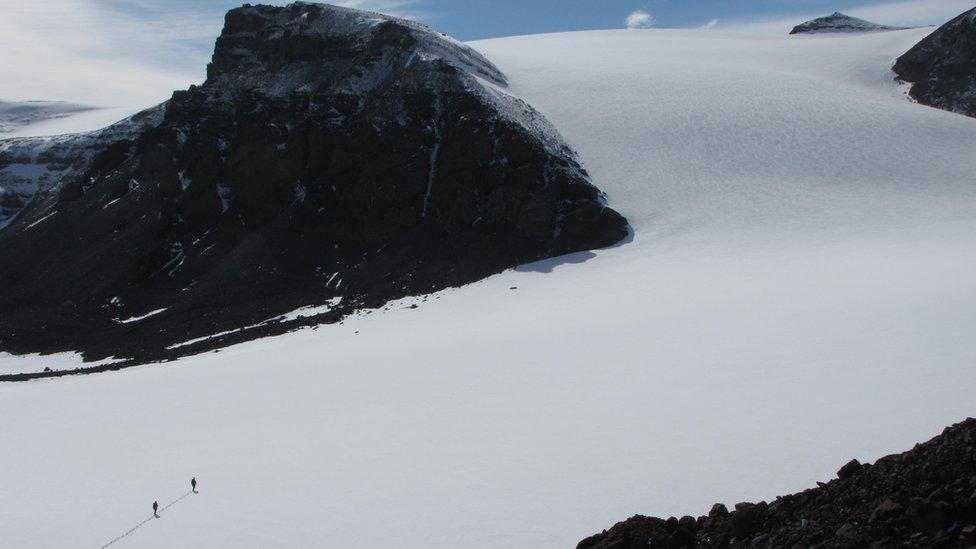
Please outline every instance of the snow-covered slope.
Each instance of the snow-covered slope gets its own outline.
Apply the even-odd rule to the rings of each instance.
[[[62,101],[8,101],[0,100],[0,139],[19,137],[51,136],[81,132],[88,132],[104,128],[145,109],[151,105],[136,105],[112,107],[98,107]]]
[[[54,119],[60,119],[93,109],[88,106],[64,102],[38,101],[31,101],[13,102],[0,100],[0,136],[6,136],[26,126]]]
[[[30,137],[63,135],[81,132],[89,132],[107,127],[125,118],[129,117],[152,106],[150,105],[134,105],[130,106],[110,107],[88,107],[84,110],[67,113],[63,116],[54,116],[45,118],[31,119],[29,124],[12,126],[9,132],[0,134],[0,138],[17,137]]]
[[[807,39],[757,39],[711,31],[593,32],[512,38],[474,44],[510,78],[510,88],[553,121],[636,232],[632,243],[538,263],[462,288],[348,319],[342,324],[249,343],[168,364],[139,367],[123,373],[0,386],[0,467],[4,480],[0,520],[10,546],[100,545],[142,524],[111,547],[379,547],[565,547],[633,512],[662,515],[698,512],[715,501],[755,500],[808,487],[854,455],[868,460],[909,446],[972,412],[976,350],[976,154],[976,120],[914,104],[893,81],[889,68],[926,30]],[[202,489],[144,524],[154,498],[164,507],[184,495],[194,474]]]

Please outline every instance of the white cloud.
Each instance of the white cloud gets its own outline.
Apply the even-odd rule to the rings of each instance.
[[[131,53],[151,46],[148,37],[139,34],[148,29],[144,26],[130,27],[130,22],[123,18],[116,18],[114,26],[86,0],[53,0],[48,3],[37,2],[12,4],[2,7],[4,16],[0,21],[0,62],[6,77],[0,80],[0,98],[15,100],[46,99],[109,106],[152,103],[166,98],[173,89],[194,81],[197,75],[138,61]],[[156,51],[167,41],[163,36],[156,39]]]
[[[701,29],[710,29],[716,26],[720,21],[720,19],[714,18],[709,21],[703,25],[702,25]]]
[[[640,9],[634,11],[628,15],[625,21],[626,27],[630,29],[650,28],[654,23],[654,17],[649,13]]]

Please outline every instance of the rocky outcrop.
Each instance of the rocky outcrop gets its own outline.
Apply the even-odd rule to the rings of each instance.
[[[372,13],[324,5],[296,3],[286,7],[247,6],[229,11],[203,84],[175,93],[170,101],[124,125],[129,131],[80,136],[51,156],[63,170],[43,183],[0,236],[0,349],[15,352],[82,350],[90,360],[112,355],[136,362],[165,359],[310,323],[333,322],[354,311],[398,298],[465,284],[522,263],[617,243],[629,232],[625,219],[611,209],[556,131],[530,106],[504,92],[506,77],[479,53],[420,24]],[[0,168],[39,165],[36,153],[43,140],[17,142],[18,153],[0,157]],[[296,320],[281,316],[300,307],[327,304],[317,315]]]
[[[838,470],[838,478],[800,493],[776,498],[774,502],[738,503],[731,512],[722,504],[715,504],[705,516],[662,519],[637,515],[579,543],[578,549],[596,549],[760,547],[976,547],[976,420],[971,418],[944,430],[942,434],[904,453],[884,457],[869,465],[853,460]]]
[[[86,133],[33,138],[13,138],[0,140],[0,230],[11,223],[23,209],[37,197],[43,198],[48,192],[56,192],[61,184],[79,176],[88,168],[94,156],[116,142],[131,141],[162,121],[163,107],[159,106],[145,111],[98,131]]]
[[[843,14],[838,11],[831,15],[811,20],[796,26],[791,30],[790,34],[833,33],[876,32],[880,31],[903,30],[908,27],[895,27],[876,24],[868,21]]]
[[[899,58],[893,68],[899,79],[911,83],[910,96],[920,103],[969,116],[976,116],[976,7],[958,16],[939,28]]]

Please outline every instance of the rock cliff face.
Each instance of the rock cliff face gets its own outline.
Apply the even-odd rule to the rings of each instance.
[[[581,542],[577,549],[607,549],[757,547],[764,548],[797,547],[851,548],[860,547],[976,547],[976,420],[971,418],[944,430],[941,435],[906,452],[883,457],[871,465],[852,460],[837,471],[838,478],[800,493],[776,498],[772,503],[737,503],[730,512],[724,504],[715,504],[707,516],[660,519],[637,515]]]
[[[279,317],[299,307],[331,303],[331,311],[298,323],[332,322],[351,312],[396,298],[468,283],[521,263],[614,244],[627,235],[627,221],[611,209],[556,131],[529,105],[504,93],[506,77],[481,55],[443,35],[415,23],[371,13],[323,5],[298,3],[285,7],[247,6],[229,11],[204,83],[173,94],[171,101],[108,130],[58,141],[24,140],[1,145],[0,174],[45,172],[47,180],[33,179],[33,196],[9,209],[16,217],[0,234],[0,349],[14,352],[82,350],[90,360],[110,355],[141,361],[162,359],[294,327]],[[182,342],[228,331],[222,336],[185,346]]]
[[[939,28],[899,58],[893,68],[900,79],[913,84],[909,94],[920,103],[942,109],[976,117],[976,7],[958,16]]]
[[[811,20],[796,26],[791,30],[790,34],[819,33],[860,32],[872,32],[896,30],[903,30],[907,27],[893,27],[876,24],[868,21],[843,14],[839,12],[836,12],[831,15]]]

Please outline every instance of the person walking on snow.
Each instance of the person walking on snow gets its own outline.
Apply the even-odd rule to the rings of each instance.
[[[158,511],[158,501],[154,501],[153,506],[153,515],[155,518],[159,518]]]
[[[191,488],[193,493],[197,493],[196,487],[197,483],[197,482],[194,476],[191,480]]]

